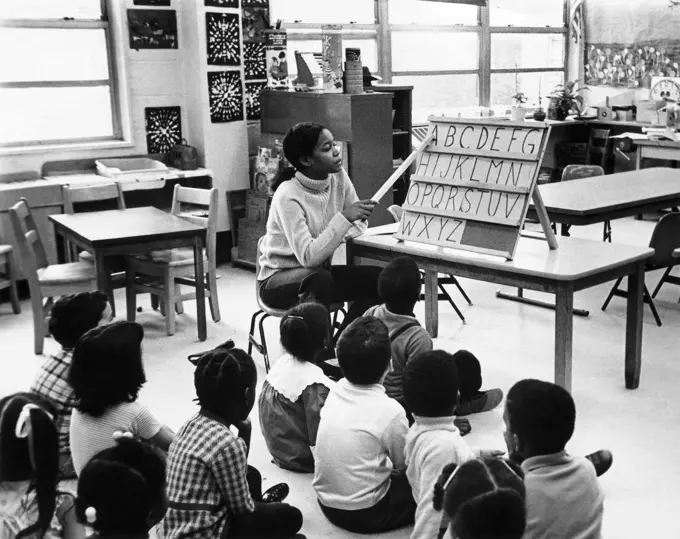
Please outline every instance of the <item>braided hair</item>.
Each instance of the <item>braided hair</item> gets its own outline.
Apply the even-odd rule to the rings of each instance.
[[[483,458],[468,461],[461,465],[449,464],[443,470],[434,488],[433,506],[437,510],[443,510],[451,520],[451,525],[456,537],[460,539],[522,539],[526,524],[525,499],[525,489],[522,469],[515,463],[501,458]]]
[[[230,348],[219,347],[204,354],[197,360],[194,376],[194,383],[197,396],[196,400],[203,409],[221,417],[227,416],[237,422],[246,418],[254,402],[254,387],[257,381],[257,371],[252,357],[242,349],[234,348],[232,343]],[[251,402],[247,405],[244,398],[249,389]]]

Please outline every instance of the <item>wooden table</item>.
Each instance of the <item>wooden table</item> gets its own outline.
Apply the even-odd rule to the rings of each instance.
[[[589,288],[628,275],[628,289],[625,358],[625,384],[628,389],[638,388],[641,365],[644,273],[645,260],[654,253],[651,248],[612,244],[574,238],[560,238],[560,248],[551,252],[546,243],[528,238],[520,238],[514,261],[412,242],[400,242],[392,237],[396,224],[375,229],[347,243],[347,261],[349,265],[359,258],[388,261],[398,256],[411,256],[426,273],[425,296],[426,330],[435,338],[438,332],[437,272],[505,285],[556,294],[555,341],[555,382],[570,390],[572,377],[573,305],[574,292]]]
[[[184,247],[192,247],[194,252],[198,328],[199,340],[206,340],[206,324],[203,257],[203,246],[206,232],[204,228],[176,216],[153,207],[143,207],[123,210],[88,212],[69,215],[65,214],[50,216],[57,235],[61,235],[63,239],[93,253],[95,260],[98,289],[106,292],[109,276],[103,259],[109,255],[124,255],[145,254],[152,250],[157,250]],[[128,304],[128,320],[134,320],[134,308]]]
[[[637,139],[633,143],[637,145],[636,164],[636,169],[644,169],[644,159],[653,159],[675,161],[680,161],[680,142],[668,140],[651,140]]]

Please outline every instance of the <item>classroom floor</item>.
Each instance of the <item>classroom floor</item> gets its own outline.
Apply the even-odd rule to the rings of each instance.
[[[680,463],[676,452],[680,446],[680,362],[677,355],[680,348],[680,288],[666,284],[657,303],[664,327],[657,327],[645,306],[643,342],[643,362],[640,389],[625,390],[623,372],[625,328],[625,299],[614,298],[606,313],[599,310],[610,284],[576,294],[575,305],[591,310],[590,318],[574,318],[574,346],[573,393],[577,407],[577,428],[568,450],[578,455],[604,447],[611,448],[615,457],[613,468],[601,479],[606,495],[604,534],[607,538],[680,537],[675,512],[680,503]],[[440,304],[440,336],[434,345],[452,352],[464,347],[474,352],[482,361],[485,387],[500,387],[505,391],[520,378],[531,377],[553,380],[554,314],[548,310],[496,299],[496,285],[462,279],[462,284],[474,303],[471,308],[459,301],[468,323],[463,325],[448,304]],[[192,367],[186,359],[187,354],[208,349],[232,337],[238,346],[245,347],[251,313],[256,309],[253,271],[226,266],[220,267],[219,294],[223,320],[219,324],[208,323],[208,341],[197,341],[193,303],[186,304],[186,314],[178,316],[177,332],[172,338],[165,335],[163,317],[150,309],[147,297],[139,299],[144,311],[137,315],[145,330],[144,355],[148,381],[139,398],[163,421],[176,430],[195,411]],[[22,301],[22,315],[12,315],[9,304],[0,304],[0,395],[27,388],[42,360],[32,353],[32,327],[29,301]],[[312,476],[282,471],[270,462],[254,410],[251,415],[254,425],[250,462],[261,470],[266,487],[280,481],[289,482],[292,491],[288,501],[302,509],[305,519],[302,531],[308,538],[356,537],[331,525],[320,512],[311,485]],[[471,418],[473,431],[466,439],[472,445],[504,449],[501,408]],[[655,222],[626,219],[613,222],[614,242],[647,245]],[[573,236],[601,239],[602,224],[572,229]],[[272,357],[278,357],[277,322],[271,319],[267,326]],[[408,538],[410,528],[382,535],[386,538]],[[118,313],[124,312],[124,294],[119,290],[117,296]],[[661,274],[657,271],[646,278],[650,290]],[[260,384],[264,376],[262,357],[254,354],[260,370]],[[421,304],[415,309],[419,320],[424,320]],[[45,350],[54,350],[55,344],[48,338]]]

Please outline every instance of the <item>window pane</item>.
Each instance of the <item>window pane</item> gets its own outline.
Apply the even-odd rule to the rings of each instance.
[[[357,40],[343,39],[343,59],[344,57],[344,51],[347,47],[354,48],[359,48],[361,52],[362,65],[368,67],[372,73],[377,74],[377,48],[376,41],[372,39],[365,39]],[[292,75],[297,75],[297,67],[294,54],[296,50],[302,53],[315,53],[321,55],[321,40],[312,40],[296,41],[288,40],[288,56],[291,60],[289,62],[289,73]],[[321,76],[321,66],[319,65],[316,71],[312,70],[312,74]]]
[[[389,8],[389,23],[394,24],[419,24],[442,25],[478,25],[478,8],[474,6],[418,0],[388,0]]]
[[[560,27],[564,26],[564,6],[565,0],[490,0],[490,22],[492,26],[506,26],[510,25],[519,26],[535,26],[540,27],[551,26]]]
[[[375,0],[343,0],[339,3],[317,0],[269,0],[272,14],[272,22],[280,19],[285,22],[322,23],[348,23],[353,22],[363,24],[375,24]]]
[[[564,39],[562,34],[491,34],[491,69],[563,67],[564,63]]]
[[[100,19],[101,15],[101,0],[3,0],[0,3],[0,18],[21,18],[21,19],[60,18],[69,17],[77,19]]]
[[[0,35],[0,51],[12,51],[12,54],[0,54],[0,81],[98,80],[109,80],[105,30],[99,29],[4,28]]]
[[[479,54],[478,37],[476,33],[462,32],[430,32],[394,31],[392,35],[392,64],[393,71],[431,71],[469,69],[477,69],[479,61]]]
[[[109,86],[96,87],[46,88],[14,89],[0,89],[0,116],[3,120],[0,126],[0,143],[43,140],[72,139],[113,136],[111,102]]]
[[[399,85],[414,85],[413,96],[413,113],[412,117],[414,123],[421,123],[426,121],[429,115],[456,115],[462,108],[478,105],[478,75],[425,75],[423,76],[403,76],[393,77],[393,83]]]
[[[529,98],[526,106],[531,107],[538,106],[539,87],[542,100],[542,106],[547,109],[548,103],[547,97],[556,85],[563,83],[564,72],[541,72],[539,73],[520,73],[516,74],[512,73],[496,74],[491,75],[491,106],[502,105],[508,106],[513,105],[512,96],[518,92],[523,92]]]

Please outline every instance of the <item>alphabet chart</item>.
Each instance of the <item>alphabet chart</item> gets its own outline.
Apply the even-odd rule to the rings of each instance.
[[[512,259],[532,195],[545,230],[548,221],[546,213],[535,186],[550,128],[545,122],[520,122],[430,117],[429,134],[433,139],[417,158],[415,171],[403,207],[404,212],[396,235],[397,239],[412,241],[500,256]],[[549,240],[551,248],[557,247],[550,229]]]

